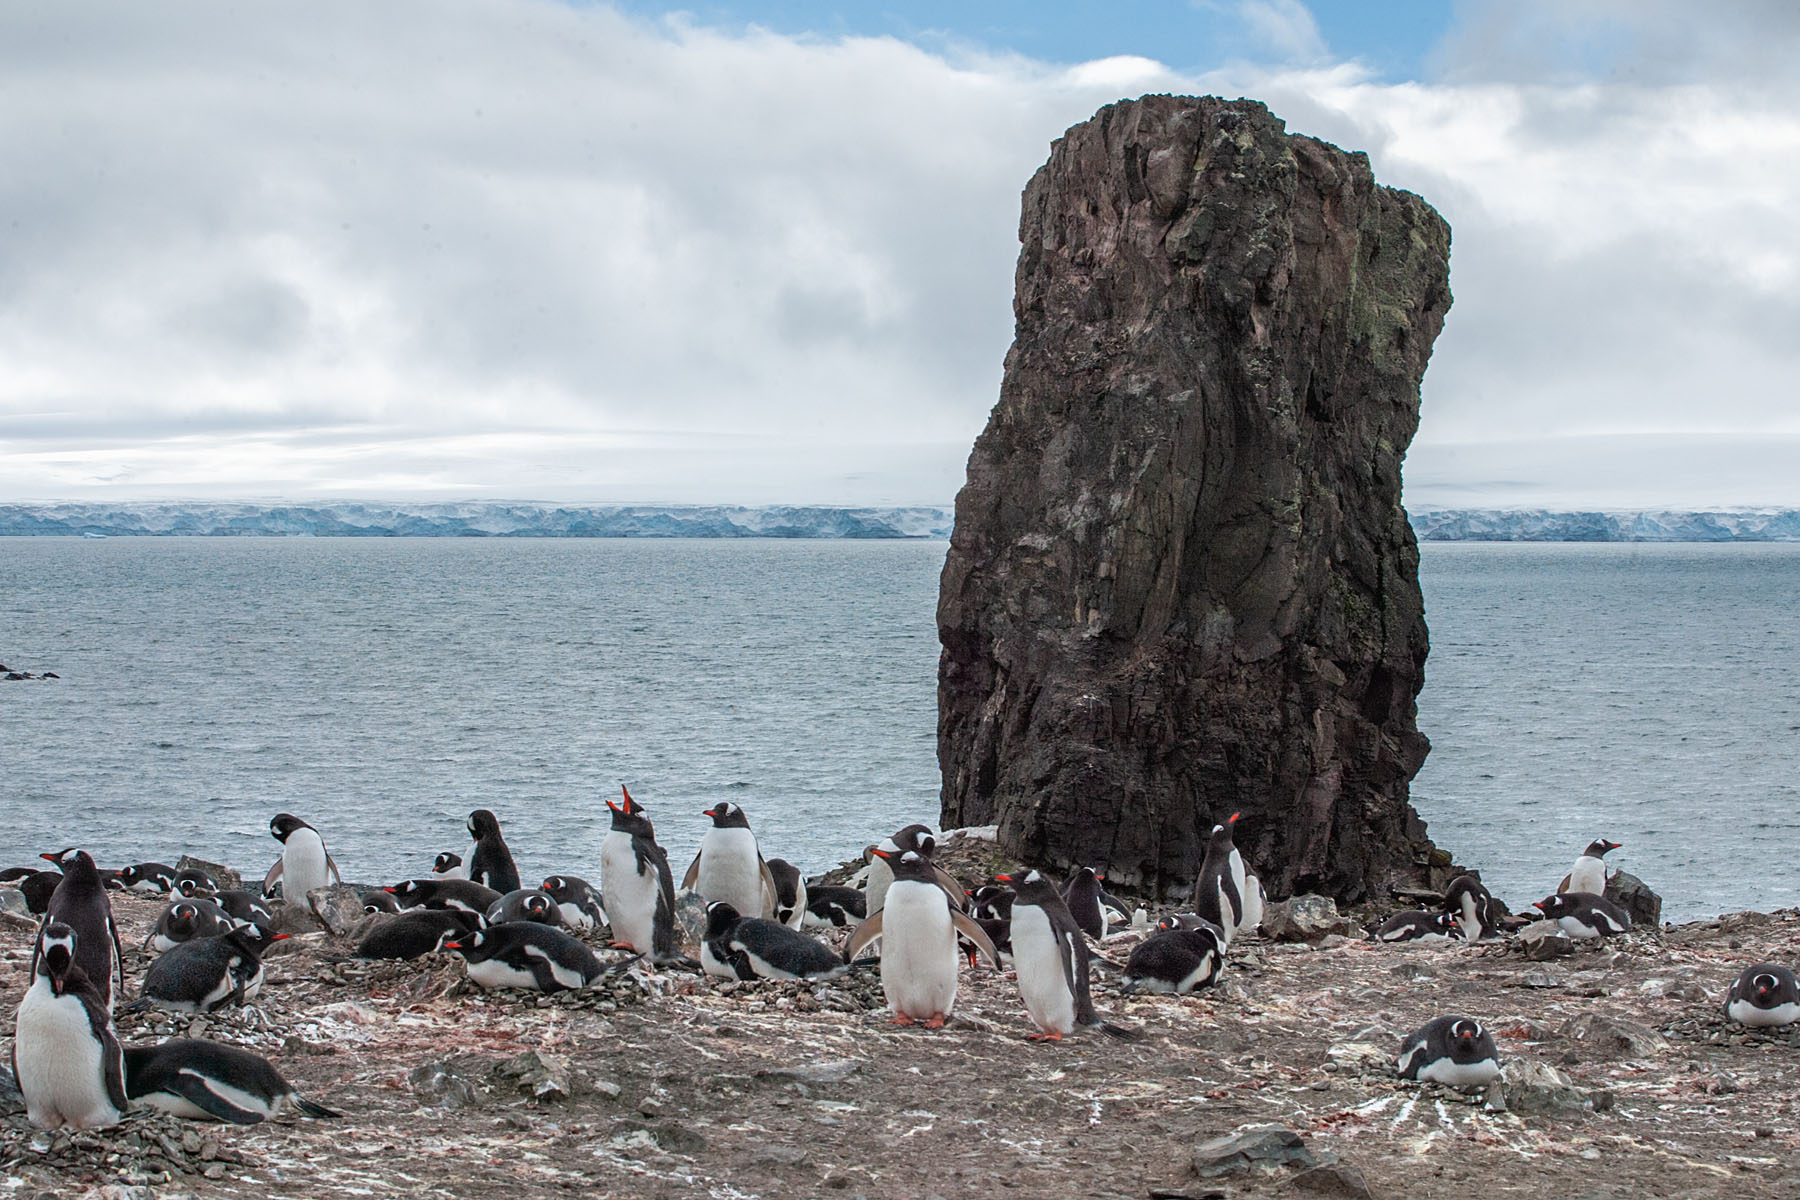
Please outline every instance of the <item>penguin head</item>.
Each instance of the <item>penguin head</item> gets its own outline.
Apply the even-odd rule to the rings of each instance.
[[[935,834],[929,826],[922,824],[911,824],[898,831],[882,845],[900,853],[915,851],[928,858],[935,853],[936,845]]]
[[[1457,1018],[1451,1025],[1449,1031],[1452,1057],[1460,1061],[1475,1061],[1479,1056],[1480,1044],[1484,1031],[1479,1023],[1469,1018]]]
[[[1620,848],[1622,844],[1601,838],[1590,843],[1584,852],[1584,857],[1590,857],[1601,858],[1607,853],[1614,849]]]
[[[284,843],[295,832],[300,829],[313,829],[308,823],[289,813],[280,813],[271,819],[270,826],[271,835],[277,840]]]
[[[383,891],[393,896],[401,907],[413,907],[427,902],[436,889],[431,881],[413,879],[405,881],[397,885],[383,887]]]
[[[460,953],[465,959],[478,962],[492,956],[494,951],[491,944],[492,938],[483,928],[461,933],[448,933],[440,939],[439,948]]]
[[[628,816],[640,815],[645,809],[631,796],[625,785],[621,784],[622,804],[614,805],[611,801],[607,802],[609,808],[616,812],[621,812]]]
[[[540,886],[542,890],[553,895],[567,886],[567,880],[561,876],[550,876],[545,879]]]
[[[540,920],[550,915],[557,908],[555,902],[551,896],[540,889],[527,895],[522,902],[525,910],[531,919]]]
[[[739,806],[728,801],[721,801],[712,808],[704,811],[703,815],[710,817],[715,828],[728,828],[735,827],[748,828],[748,821],[743,809]]]
[[[459,855],[451,852],[444,852],[437,855],[434,861],[433,874],[442,874],[461,866],[463,861]]]
[[[490,810],[480,809],[471,812],[467,820],[467,828],[472,837],[478,841],[489,835],[499,835],[500,829],[496,816]]]
[[[211,880],[194,874],[185,874],[176,881],[174,890],[184,897],[188,899],[210,897],[217,894],[217,889]]]
[[[1209,838],[1209,850],[1216,847],[1226,851],[1234,845],[1233,838],[1233,829],[1241,814],[1233,812],[1223,823],[1214,825]]]
[[[70,926],[59,921],[52,921],[45,924],[39,938],[39,973],[50,976],[55,994],[62,994],[61,982],[73,961],[77,932]]]
[[[1572,909],[1573,905],[1566,894],[1558,894],[1547,897],[1544,901],[1533,902],[1532,907],[1539,909],[1546,919],[1556,919],[1566,914]]]
[[[1779,985],[1778,979],[1773,975],[1765,973],[1756,975],[1752,981],[1753,991],[1753,1002],[1759,1006],[1766,1007],[1775,990]]]
[[[88,867],[93,869],[93,861],[86,852],[75,848],[69,848],[58,852],[41,854],[40,858],[52,863],[66,874],[85,860]]]
[[[722,936],[742,919],[740,912],[730,903],[723,901],[716,901],[709,904],[706,910],[707,920],[706,937],[709,941]]]

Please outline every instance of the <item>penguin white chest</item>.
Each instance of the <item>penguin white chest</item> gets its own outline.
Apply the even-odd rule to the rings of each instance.
[[[308,891],[327,886],[329,881],[326,850],[322,838],[314,829],[300,828],[291,832],[283,844],[282,893],[289,903],[304,905]]]
[[[891,869],[884,860],[876,857],[866,869],[865,912],[869,916],[881,910],[885,902],[886,895],[894,880]]]
[[[757,843],[751,830],[741,827],[722,828],[714,827],[705,834],[701,843],[699,872],[695,882],[695,890],[709,902],[724,901],[730,903],[743,916],[760,917],[769,915],[765,900]]]
[[[18,1087],[25,1098],[30,1122],[42,1128],[88,1128],[116,1124],[123,1115],[107,1094],[102,1044],[96,1040],[85,1005],[75,996],[55,996],[46,980],[35,981],[18,1007],[14,1049]]]
[[[647,954],[653,947],[655,913],[660,889],[660,881],[654,864],[646,862],[644,871],[640,874],[630,834],[612,831],[603,841],[601,870],[602,901],[615,939]]]
[[[1022,999],[1032,1020],[1045,1033],[1069,1034],[1075,1029],[1075,1006],[1065,972],[1062,947],[1044,910],[1036,904],[1014,906],[1011,924],[1013,958]]]
[[[1777,1027],[1791,1024],[1800,1019],[1800,1004],[1789,1002],[1770,1008],[1759,1008],[1746,998],[1729,1002],[1726,1014],[1733,1020],[1748,1027]]]
[[[1600,895],[1604,895],[1606,878],[1604,860],[1586,854],[1577,859],[1570,873],[1567,891]]]
[[[1468,942],[1474,943],[1480,940],[1485,930],[1481,922],[1479,907],[1474,896],[1464,891],[1461,897],[1461,910],[1459,921],[1463,935]]]
[[[957,953],[954,932],[944,892],[934,884],[901,879],[889,886],[883,911],[880,968],[883,990],[893,1014],[918,1019],[949,1016],[957,991]]]

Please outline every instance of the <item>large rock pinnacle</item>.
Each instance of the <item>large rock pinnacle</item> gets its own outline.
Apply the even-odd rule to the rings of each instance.
[[[1111,105],[1061,138],[1024,192],[1015,330],[999,401],[972,451],[942,582],[939,743],[945,826],[999,823],[1004,849],[1040,866],[1103,865],[1122,882],[1179,893],[1193,882],[1211,825],[1239,811],[1238,841],[1274,895],[1313,890],[1355,900],[1432,851],[1406,792],[1429,747],[1414,725],[1427,643],[1414,540],[1401,505],[1401,460],[1418,424],[1421,378],[1448,306],[1449,227],[1419,196],[1375,185],[1366,156],[1295,135],[1257,102],[1159,96]]]

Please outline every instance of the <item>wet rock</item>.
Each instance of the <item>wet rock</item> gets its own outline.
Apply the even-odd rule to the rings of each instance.
[[[407,1086],[425,1106],[457,1110],[472,1108],[479,1104],[480,1096],[474,1084],[453,1065],[447,1062],[431,1062],[413,1069],[406,1077]]]
[[[1624,908],[1631,918],[1634,929],[1655,930],[1659,928],[1662,903],[1661,897],[1647,886],[1640,878],[1620,870],[1607,880],[1604,897]]]
[[[305,899],[306,907],[324,928],[334,935],[345,936],[367,918],[360,888],[342,884],[313,889],[307,893]]]
[[[19,889],[11,887],[0,887],[0,913],[16,914],[29,919],[31,915],[30,908],[23,893]]]
[[[940,594],[939,750],[944,824],[998,825],[998,849],[1052,870],[1104,859],[1110,880],[1147,890],[1191,885],[1213,821],[1241,809],[1237,843],[1276,895],[1315,890],[1353,901],[1383,888],[1395,873],[1445,873],[1406,794],[1429,746],[1415,722],[1427,646],[1415,543],[1400,502],[1400,464],[1418,422],[1419,382],[1448,305],[1449,228],[1420,197],[1375,185],[1366,157],[1297,135],[1255,101],[1151,95],[1108,106],[1061,138],[1024,193],[1013,341],[998,403],[970,456]]]
[[[1261,926],[1264,936],[1273,941],[1317,943],[1332,934],[1345,935],[1355,932],[1357,927],[1353,919],[1339,912],[1334,900],[1326,896],[1309,894],[1297,896],[1267,906]]]
[[[1289,1186],[1295,1191],[1333,1197],[1343,1197],[1349,1200],[1374,1200],[1374,1195],[1360,1169],[1345,1160],[1323,1161],[1317,1166],[1303,1170],[1289,1180]]]
[[[274,931],[294,936],[319,933],[325,928],[320,919],[306,906],[282,900],[271,903]]]
[[[803,1092],[810,1088],[839,1084],[850,1078],[859,1068],[859,1064],[852,1060],[819,1060],[788,1067],[773,1068],[756,1071],[756,1077],[799,1084]]]
[[[1485,1099],[1486,1108],[1497,1111],[1546,1114],[1592,1111],[1594,1104],[1588,1093],[1577,1087],[1566,1074],[1539,1060],[1528,1058],[1511,1058],[1506,1061],[1502,1078],[1489,1085]]]
[[[1392,1072],[1396,1055],[1390,1048],[1367,1041],[1356,1041],[1336,1044],[1326,1049],[1324,1057],[1326,1065],[1334,1071],[1349,1074],[1387,1074]]]
[[[1577,1044],[1585,1057],[1612,1060],[1630,1059],[1639,1060],[1657,1057],[1668,1049],[1668,1040],[1645,1025],[1597,1013],[1584,1013],[1574,1018],[1563,1027],[1562,1035]]]
[[[487,1075],[497,1091],[512,1090],[546,1103],[552,1103],[569,1100],[592,1090],[584,1074],[563,1059],[528,1050],[493,1066]]]
[[[707,923],[705,898],[692,891],[681,891],[676,896],[676,919],[683,945],[697,949],[703,941]]]
[[[1271,1169],[1290,1166],[1308,1168],[1318,1165],[1319,1160],[1306,1148],[1299,1134],[1285,1127],[1264,1126],[1241,1131],[1203,1143],[1193,1150],[1191,1162],[1194,1173],[1202,1178],[1214,1178],[1245,1173],[1253,1169]]]
[[[25,1111],[25,1104],[11,1067],[0,1065],[0,1116],[16,1115]]]
[[[1575,944],[1552,921],[1535,921],[1520,932],[1515,943],[1528,959],[1541,962],[1567,956],[1574,952]]]

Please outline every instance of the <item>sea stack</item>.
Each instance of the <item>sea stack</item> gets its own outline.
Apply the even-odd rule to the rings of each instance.
[[[1401,504],[1401,461],[1418,424],[1421,379],[1448,306],[1449,227],[1421,197],[1375,184],[1366,156],[1297,135],[1255,101],[1159,96],[1111,105],[1064,135],[1024,191],[1014,334],[999,400],[970,457],[940,591],[939,749],[944,827],[998,823],[1002,850],[1051,871],[1102,861],[1115,882],[1179,893],[1193,884],[1211,826],[1238,811],[1237,841],[1276,897],[1307,890],[1355,900],[1434,855],[1407,791],[1429,748],[1414,719],[1427,649],[1416,545]]]

